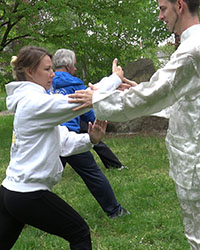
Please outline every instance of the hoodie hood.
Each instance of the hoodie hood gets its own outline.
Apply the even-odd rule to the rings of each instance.
[[[19,81],[14,81],[16,82],[11,82],[6,85],[6,92],[8,96],[12,95],[17,88],[23,84],[23,82]]]
[[[9,111],[14,113],[17,107],[18,103],[24,96],[24,90],[30,91],[30,85],[32,85],[34,87],[43,89],[44,93],[45,91],[45,89],[41,86],[37,84],[27,81],[14,81],[16,82],[11,82],[6,85],[6,91],[7,95],[6,102],[7,108]]]
[[[77,86],[78,88],[78,85],[84,85],[83,81],[79,78],[71,75],[71,74],[67,72],[62,72],[59,71],[55,72],[55,74],[56,75],[53,79],[53,87],[54,89],[58,89],[72,86]]]

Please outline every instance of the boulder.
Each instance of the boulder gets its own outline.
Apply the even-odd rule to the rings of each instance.
[[[149,81],[151,77],[155,72],[155,68],[152,60],[143,58],[141,58],[136,61],[128,63],[123,69],[124,71],[124,76],[129,79],[132,80],[136,81],[138,83],[146,81]]]

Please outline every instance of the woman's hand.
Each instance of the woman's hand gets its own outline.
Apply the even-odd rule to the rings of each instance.
[[[90,140],[92,144],[96,144],[100,142],[104,136],[106,132],[107,125],[107,121],[103,121],[95,120],[93,125],[90,121],[88,124],[88,133],[90,137]]]
[[[112,68],[112,72],[117,74],[121,79],[123,82],[124,74],[124,73],[121,67],[122,66],[117,66],[118,59],[116,57],[113,61]]]
[[[86,89],[88,90],[79,90],[77,91],[73,94],[69,94],[68,97],[72,99],[68,99],[68,102],[71,103],[78,103],[82,104],[78,106],[73,109],[75,111],[85,108],[92,108],[92,99],[94,91],[92,90]]]

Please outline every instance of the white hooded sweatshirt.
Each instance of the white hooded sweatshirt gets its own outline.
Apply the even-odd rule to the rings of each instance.
[[[13,131],[13,136],[10,157],[10,162],[6,172],[6,177],[3,181],[2,185],[9,190],[23,192],[29,192],[39,190],[49,190],[58,182],[62,175],[63,168],[59,158],[59,154],[67,155],[66,150],[62,151],[59,133],[59,127],[58,125],[79,115],[88,111],[89,109],[74,112],[72,109],[77,105],[68,103],[68,96],[60,95],[48,95],[43,87],[35,83],[25,81],[20,82],[12,82],[6,85],[7,96],[7,106],[8,110],[15,113]],[[107,84],[108,88],[115,89],[122,81],[114,74],[104,80],[102,84]]]

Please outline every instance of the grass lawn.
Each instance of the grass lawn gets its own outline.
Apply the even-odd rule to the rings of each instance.
[[[0,112],[6,110],[7,110],[6,104],[6,100],[4,94],[0,94]]]
[[[169,250],[188,250],[189,246],[185,238],[180,209],[176,196],[173,182],[168,175],[169,170],[167,152],[165,146],[164,137],[135,135],[137,136],[130,136],[116,137],[107,136],[104,140],[112,149],[127,168],[120,171],[116,169],[105,169],[105,168],[95,153],[94,154],[97,161],[102,170],[109,180],[115,192],[118,201],[127,209],[132,213],[130,215],[112,220],[107,217],[86,187],[81,179],[70,166],[65,168],[61,181],[54,187],[53,191],[59,195],[81,214],[90,226],[93,245],[94,250],[156,250],[160,249]],[[18,240],[12,249],[15,250],[51,250],[69,249],[69,244],[62,239],[26,225]],[[13,116],[0,117],[0,182],[5,176],[5,171],[8,164],[12,125]]]

